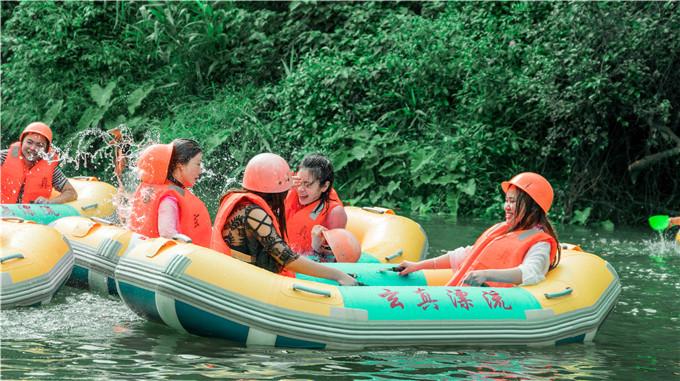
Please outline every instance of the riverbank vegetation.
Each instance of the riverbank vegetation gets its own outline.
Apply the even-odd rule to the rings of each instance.
[[[557,190],[553,217],[568,223],[633,222],[655,213],[680,213],[680,4],[673,2],[576,3],[316,2],[2,2],[2,7],[2,148],[8,145],[28,122],[40,119],[52,124],[58,145],[74,150],[98,150],[106,144],[96,133],[83,138],[81,131],[125,126],[136,142],[155,135],[167,142],[176,137],[195,137],[205,148],[208,167],[215,174],[198,185],[215,201],[228,179],[238,178],[248,158],[261,151],[275,151],[295,164],[309,151],[330,155],[337,171],[338,192],[354,204],[391,206],[408,213],[439,213],[496,218],[501,201],[498,183],[523,170],[543,173]],[[113,180],[111,164],[95,157],[103,163],[85,170]]]

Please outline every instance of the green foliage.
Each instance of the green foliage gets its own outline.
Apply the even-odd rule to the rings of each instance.
[[[612,221],[608,220],[600,221],[598,225],[604,230],[609,232],[613,232],[615,229],[615,225]]]
[[[580,225],[585,225],[589,219],[592,208],[588,207],[582,210],[578,210],[574,211],[574,215],[569,223],[573,224]]]
[[[557,193],[551,216],[575,223],[630,220],[659,211],[673,211],[680,202],[679,155],[672,156],[633,178],[627,165],[647,155],[669,149],[675,144],[663,128],[680,135],[680,11],[678,3],[600,3],[306,2],[235,2],[198,0],[185,2],[14,2],[2,4],[2,143],[5,147],[27,123],[42,118],[54,127],[57,143],[87,129],[105,129],[124,123],[139,140],[153,125],[166,142],[176,137],[193,137],[202,143],[212,175],[204,184],[212,192],[236,181],[249,157],[264,150],[278,152],[295,164],[309,152],[323,152],[331,158],[337,171],[337,189],[343,198],[357,204],[378,204],[420,213],[447,213],[499,218],[501,201],[499,183],[522,171],[539,171],[551,181]]]

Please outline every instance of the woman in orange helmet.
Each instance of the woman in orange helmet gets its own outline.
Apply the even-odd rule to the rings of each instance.
[[[188,189],[194,185],[201,173],[202,152],[197,142],[187,139],[176,139],[170,144],[156,144],[146,148],[142,153],[138,161],[138,168],[141,182],[133,197],[131,214],[128,223],[129,229],[153,238],[158,237],[172,238],[180,234],[187,236],[197,245],[209,247],[211,230],[210,216],[204,203]]]
[[[497,224],[486,230],[477,240],[473,246],[458,248],[439,257],[417,262],[402,261],[400,275],[423,269],[453,268],[457,270],[447,286],[459,286],[463,285],[478,286],[508,287],[521,284],[526,285],[536,284],[544,279],[546,273],[558,265],[561,252],[556,234],[546,215],[553,202],[553,190],[550,184],[544,177],[532,172],[524,172],[501,184],[502,188],[506,195],[504,207],[505,221]]]
[[[284,240],[286,229],[286,219],[284,199],[291,186],[290,169],[284,158],[272,153],[263,153],[255,156],[248,163],[245,169],[242,183],[243,189],[230,190],[222,197],[213,227],[211,242],[211,248],[257,266],[276,273],[297,272],[317,277],[335,280],[342,285],[357,285],[356,280],[343,272],[312,261],[294,252]]]

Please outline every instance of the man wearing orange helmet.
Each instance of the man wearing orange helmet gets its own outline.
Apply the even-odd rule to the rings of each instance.
[[[516,285],[529,285],[538,283],[544,279],[546,273],[558,265],[561,252],[556,234],[546,215],[553,201],[553,189],[545,178],[533,172],[524,172],[501,184],[502,188],[506,195],[504,207],[505,221],[497,224],[486,230],[477,240],[473,246],[462,247],[438,257],[418,262],[402,262],[400,276],[422,269],[431,269],[452,268],[457,270],[447,286],[460,286],[464,285],[477,286],[508,287]]]
[[[48,125],[41,122],[35,122],[28,125],[21,134],[18,142],[13,143],[7,150],[0,151],[0,164],[1,204],[25,203],[43,203],[59,204],[69,202],[77,199],[77,193],[58,166],[58,155],[51,149],[52,137],[52,132]],[[61,194],[50,199],[53,188]]]
[[[356,280],[343,272],[312,261],[294,252],[283,239],[286,229],[286,220],[284,200],[291,186],[290,169],[286,161],[278,155],[271,153],[263,153],[252,158],[246,166],[242,183],[244,189],[230,190],[222,197],[212,230],[211,248],[249,263],[276,273],[297,272],[316,277],[334,280],[343,285],[357,285]]]

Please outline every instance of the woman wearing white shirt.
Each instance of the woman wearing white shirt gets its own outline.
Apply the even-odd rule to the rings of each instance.
[[[448,282],[447,286],[460,286],[464,285],[477,286],[509,287],[515,285],[529,285],[538,283],[544,279],[546,273],[558,265],[561,252],[556,234],[547,217],[547,213],[551,206],[553,198],[553,189],[546,179],[536,173],[524,172],[501,184],[506,196],[504,207],[505,221],[497,224],[486,230],[477,240],[474,245],[450,251],[439,257],[417,262],[402,261],[400,276],[422,269],[435,269],[452,268],[456,270],[452,279]]]

